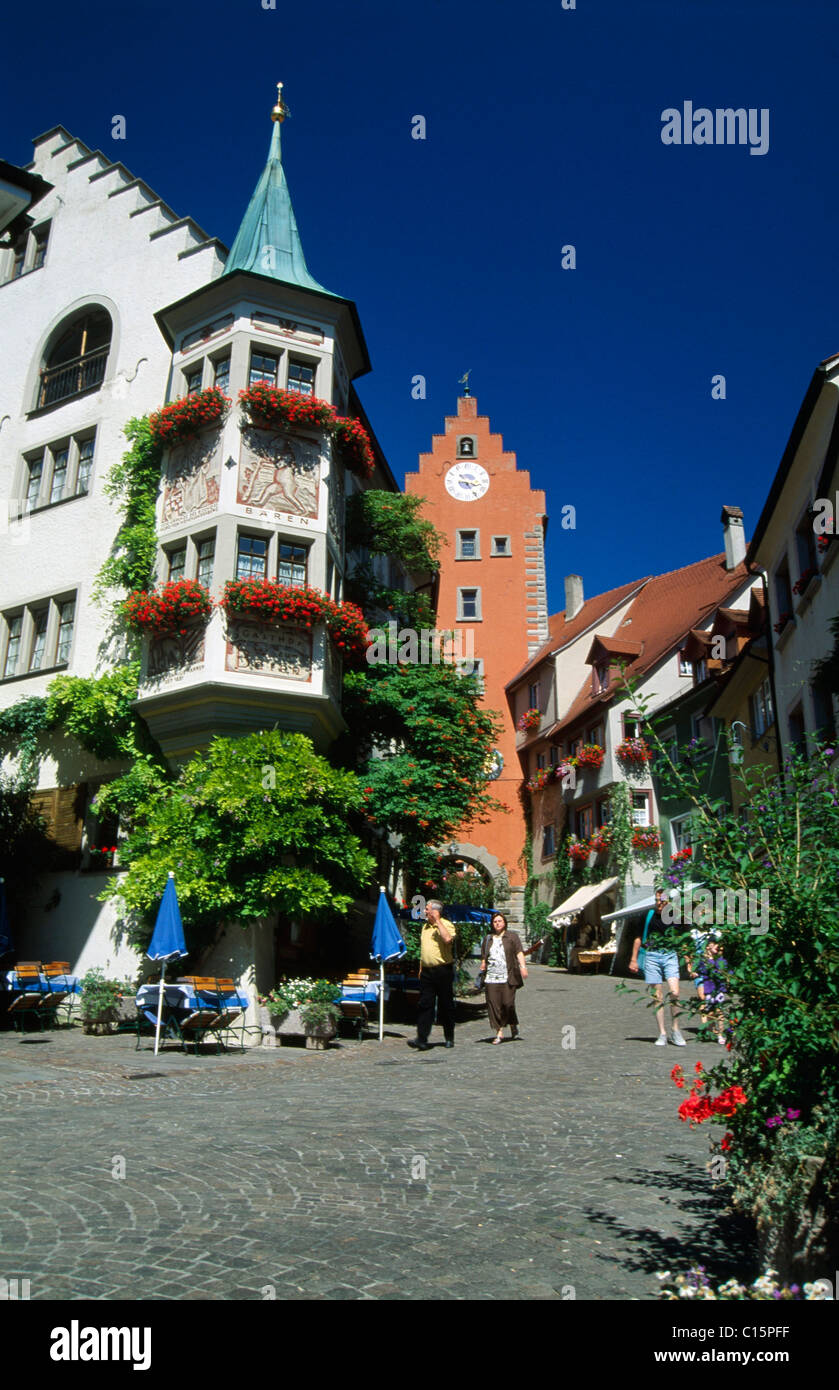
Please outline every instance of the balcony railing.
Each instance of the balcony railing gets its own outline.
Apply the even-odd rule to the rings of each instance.
[[[105,374],[105,368],[110,348],[110,344],[100,349],[41,372],[41,385],[38,404],[41,408],[75,396],[101,385]]]

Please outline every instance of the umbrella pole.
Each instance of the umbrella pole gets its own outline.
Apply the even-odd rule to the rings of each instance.
[[[379,1041],[383,1041],[383,1024],[384,1002],[384,960],[380,961],[380,980],[379,1003]]]
[[[163,1003],[164,991],[165,959],[161,966],[161,974],[160,979],[158,1008],[156,1026],[154,1056],[158,1056]]]

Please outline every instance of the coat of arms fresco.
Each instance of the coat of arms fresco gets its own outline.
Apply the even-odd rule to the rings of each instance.
[[[228,671],[252,673],[302,681],[310,681],[312,669],[312,636],[307,630],[272,626],[260,623],[243,621],[231,623],[226,650],[226,667]]]
[[[170,453],[163,488],[162,526],[172,526],[181,524],[215,511],[218,506],[220,490],[219,474],[220,436],[216,430],[204,432],[172,449]]]
[[[318,514],[320,469],[320,450],[316,441],[292,436],[284,431],[250,427],[243,430],[238,483],[237,502],[249,507],[315,519]]]

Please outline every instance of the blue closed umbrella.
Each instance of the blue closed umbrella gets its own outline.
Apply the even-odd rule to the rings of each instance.
[[[4,880],[0,877],[0,958],[13,951],[13,943],[8,916]]]
[[[168,879],[158,913],[152,938],[146,954],[150,959],[162,962],[161,967],[158,1009],[154,1053],[158,1054],[164,990],[165,962],[170,959],[183,958],[188,954],[186,947],[180,911],[176,891],[173,871],[169,871]]]
[[[380,894],[374,926],[370,954],[372,959],[378,961],[380,966],[379,1017],[379,1041],[383,1040],[384,984],[384,961],[405,956],[407,949],[387,900],[385,887],[380,885]]]

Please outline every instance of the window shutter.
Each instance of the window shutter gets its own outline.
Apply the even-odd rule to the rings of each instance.
[[[87,801],[87,783],[35,792],[30,800],[35,811],[45,819],[45,834],[59,849],[73,853],[81,849],[84,812]]]

